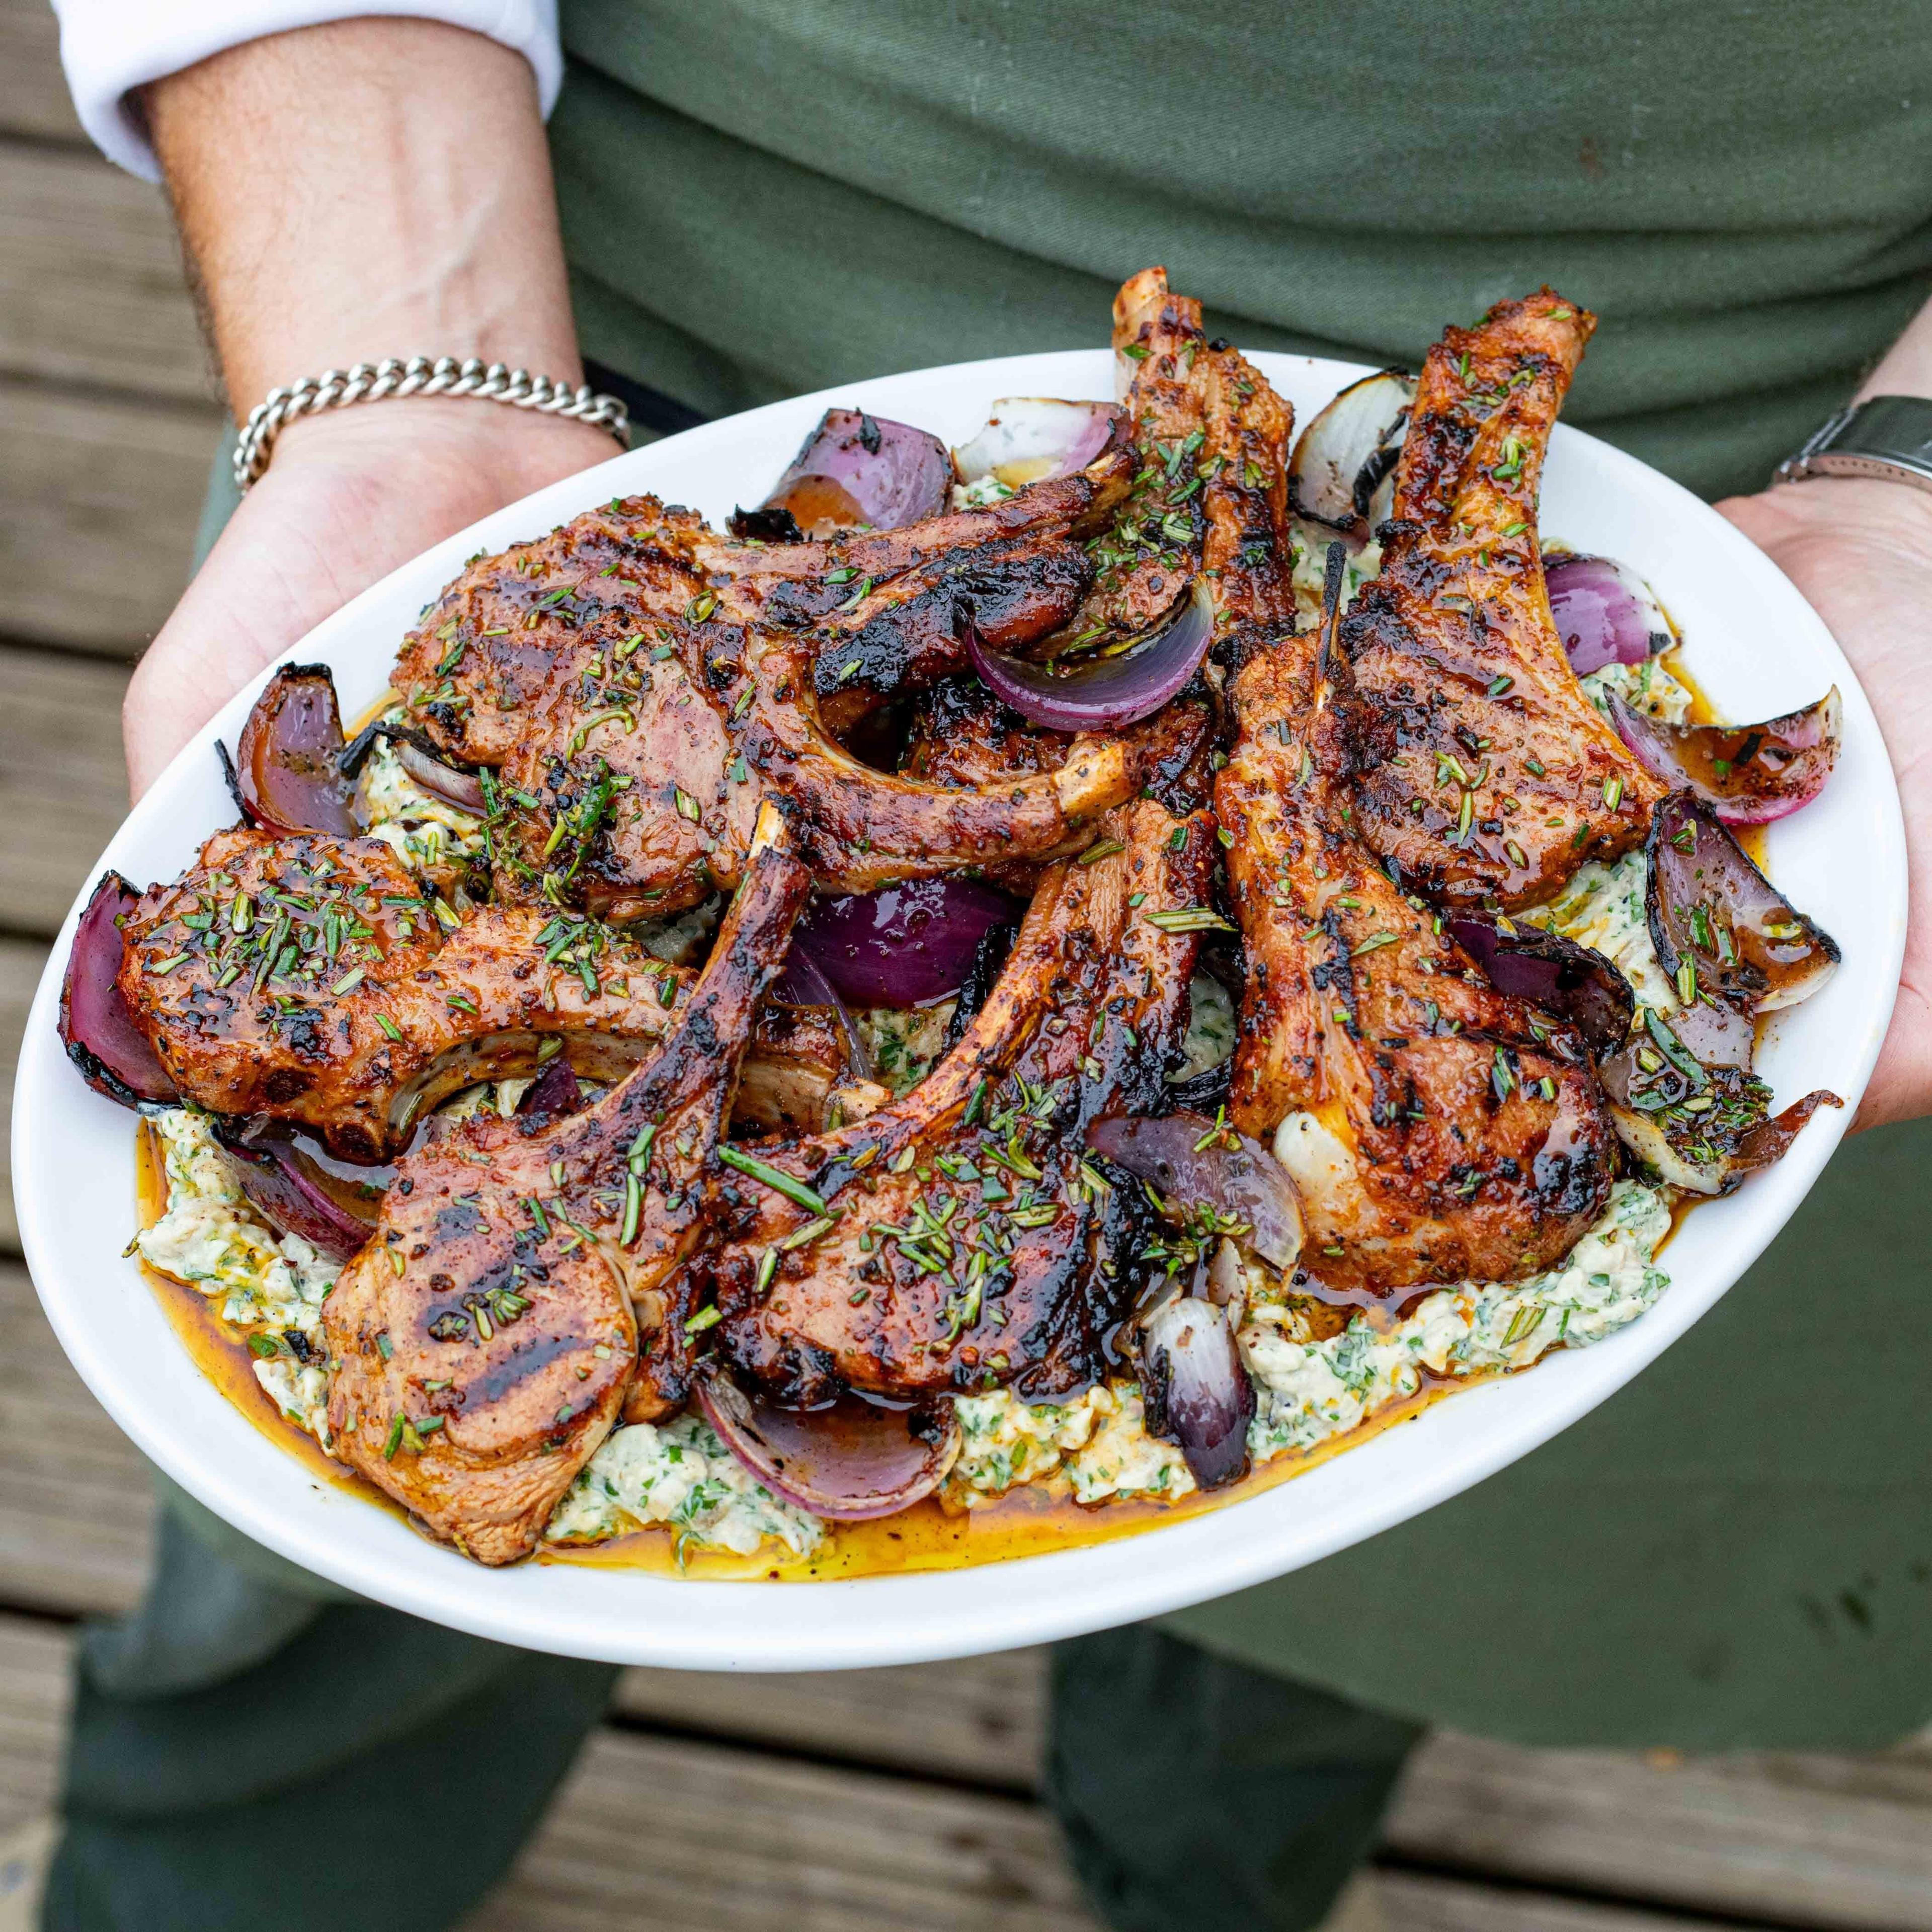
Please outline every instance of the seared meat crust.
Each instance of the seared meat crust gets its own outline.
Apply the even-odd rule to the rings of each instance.
[[[1392,1292],[1424,1282],[1515,1280],[1551,1264],[1567,1252],[1603,1208],[1614,1172],[1615,1136],[1580,1040],[1552,1017],[1496,992],[1420,900],[1398,892],[1352,826],[1348,751],[1331,686],[1318,674],[1315,639],[1284,635],[1253,650],[1229,685],[1237,737],[1215,788],[1216,817],[1228,835],[1228,874],[1244,936],[1247,979],[1228,1109],[1238,1127],[1264,1138],[1292,1115],[1295,1126],[1275,1144],[1300,1190],[1307,1234],[1303,1264],[1330,1285]]]
[[[709,963],[660,1049],[590,1109],[545,1125],[478,1114],[458,1122],[401,1162],[370,1244],[347,1265],[323,1307],[332,1362],[328,1421],[337,1454],[477,1561],[496,1565],[527,1556],[559,1499],[615,1421],[635,1354],[634,1300],[649,1301],[692,1249],[709,1214],[716,1151],[759,995],[781,968],[809,882],[770,814]]]
[[[712,1336],[726,1361],[792,1400],[817,1400],[842,1385],[902,1397],[1006,1384],[1040,1397],[1084,1386],[1106,1367],[1112,1330],[1131,1298],[1146,1226],[1138,1189],[1112,1181],[1082,1151],[1084,1124],[1104,1113],[1158,1105],[1163,1070],[1184,1036],[1196,936],[1150,918],[1204,903],[1215,847],[1206,812],[1177,818],[1156,800],[1138,800],[1109,814],[1102,830],[1126,848],[1088,865],[1061,864],[1042,882],[992,993],[952,1052],[910,1094],[839,1133],[760,1150],[772,1164],[820,1190],[836,1212],[831,1225],[788,1250],[781,1244],[814,1222],[811,1211],[760,1188],[724,1242],[690,1271],[724,1314]],[[643,1377],[676,1379],[688,1366],[647,1346]],[[760,1286],[761,1257],[776,1255],[767,1286]]]
[[[1589,701],[1570,668],[1549,605],[1537,529],[1538,484],[1545,448],[1562,400],[1594,320],[1546,288],[1526,300],[1499,304],[1474,330],[1450,329],[1427,357],[1397,470],[1394,522],[1384,529],[1382,574],[1361,590],[1344,620],[1341,636],[1354,671],[1350,712],[1361,757],[1356,787],[1362,835],[1408,878],[1449,900],[1521,907],[1549,898],[1584,860],[1612,860],[1642,839],[1660,789]]]
[[[571,1064],[592,1078],[616,1078],[666,1032],[688,975],[588,923],[520,908],[490,905],[460,921],[444,902],[428,900],[385,842],[314,836],[278,840],[250,830],[218,833],[180,881],[146,892],[126,926],[121,984],[130,1010],[184,1095],[218,1113],[269,1115],[309,1128],[346,1160],[380,1162],[405,1141],[416,1119],[465,1084],[530,1071],[546,1039],[561,1035]]]

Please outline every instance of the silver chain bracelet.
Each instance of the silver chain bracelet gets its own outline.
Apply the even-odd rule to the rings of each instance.
[[[301,416],[357,404],[415,395],[472,398],[578,422],[607,431],[628,450],[629,423],[626,405],[616,396],[593,392],[588,385],[572,387],[550,377],[478,359],[418,356],[362,362],[273,389],[251,412],[237,438],[232,462],[237,490],[244,494],[268,468],[276,437],[289,422]]]

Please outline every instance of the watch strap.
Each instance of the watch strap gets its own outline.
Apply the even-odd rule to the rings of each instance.
[[[1932,398],[1888,395],[1873,398],[1837,412],[1815,431],[1801,448],[1779,466],[1773,480],[1784,484],[1818,476],[1876,477],[1932,490]]]

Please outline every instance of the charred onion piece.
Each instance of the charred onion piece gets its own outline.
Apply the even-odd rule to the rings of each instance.
[[[1793,909],[1745,854],[1711,806],[1687,790],[1673,794],[1656,807],[1648,843],[1646,906],[1648,928],[1662,968],[1677,981],[1679,997],[1688,1005],[1702,988],[1749,1012],[1763,1012],[1798,1003],[1819,990],[1841,957],[1837,944],[1808,918]]]
[[[1073,733],[1119,728],[1149,717],[1179,694],[1197,671],[1212,638],[1214,616],[1206,580],[1197,578],[1191,590],[1155,627],[1105,655],[1064,659],[1058,669],[1016,658],[988,646],[969,617],[962,620],[961,634],[975,670],[997,696],[1034,724]]]
[[[1814,1090],[1774,1117],[1768,1116],[1769,1090],[1742,1066],[1701,1065],[1674,1022],[1647,1010],[1643,1028],[1599,1071],[1618,1136],[1666,1184],[1706,1197],[1732,1192],[1747,1174],[1779,1159],[1820,1105],[1841,1106],[1836,1095]]]
[[[380,1207],[382,1190],[364,1183],[355,1183],[332,1174],[294,1143],[285,1129],[256,1122],[216,1124],[215,1136],[233,1160],[244,1193],[278,1232],[299,1237],[319,1252],[337,1261],[346,1261],[364,1246]]]
[[[1154,1187],[1176,1212],[1205,1205],[1243,1224],[1234,1238],[1276,1269],[1292,1267],[1300,1249],[1303,1230],[1298,1195],[1289,1174],[1266,1148],[1221,1122],[1187,1111],[1150,1119],[1114,1115],[1094,1122],[1087,1130],[1088,1144],[1097,1153]]]
[[[1499,992],[1529,1001],[1574,1025],[1594,1058],[1600,1060],[1622,1044],[1628,1033],[1636,1003],[1629,983],[1613,963],[1600,954],[1553,932],[1514,920],[1502,914],[1459,910],[1449,916],[1448,929],[1456,942],[1475,959]]]
[[[1580,677],[1615,664],[1634,665],[1670,649],[1677,640],[1674,626],[1646,580],[1626,565],[1601,556],[1564,554],[1546,560],[1545,577],[1551,609],[1571,666]]]
[[[968,485],[992,475],[1011,490],[1076,473],[1090,464],[1106,446],[1117,426],[1126,422],[1126,411],[1112,404],[1022,397],[998,399],[986,424],[974,438],[952,452],[953,466],[960,482]]]
[[[950,1401],[934,1412],[890,1409],[848,1394],[826,1408],[787,1410],[747,1392],[727,1373],[715,1370],[699,1378],[697,1396],[706,1419],[737,1459],[774,1493],[816,1516],[832,1520],[862,1520],[895,1514],[927,1496],[943,1479],[958,1454],[961,1434]]]
[[[395,741],[394,748],[404,769],[424,790],[455,808],[478,817],[484,816],[488,808],[480,775],[461,770],[434,758],[406,739]]]
[[[1831,775],[1841,737],[1842,704],[1835,686],[1819,703],[1754,725],[1672,724],[1633,709],[1616,692],[1610,694],[1611,717],[1625,745],[1653,774],[1672,786],[1688,790],[1713,806],[1718,817],[1732,825],[1768,823],[1790,814],[1818,796]]]
[[[831,1012],[846,1048],[848,1078],[864,1081],[872,1078],[871,1060],[850,1011],[838,988],[813,953],[800,945],[796,928],[784,969],[770,989],[770,998],[780,1004],[794,1006],[823,1009]]]
[[[1253,1387],[1243,1368],[1232,1330],[1223,1310],[1213,1301],[1188,1295],[1167,1300],[1144,1320],[1140,1342],[1146,1418],[1150,1432],[1178,1445],[1197,1481],[1204,1490],[1220,1487],[1239,1479],[1248,1467],[1247,1430],[1256,1408]]]
[[[331,672],[326,665],[279,667],[252,709],[237,742],[236,780],[248,817],[257,826],[280,835],[314,832],[352,838],[361,832],[351,810],[352,788],[340,768],[344,746],[338,705]]]
[[[519,1099],[514,1110],[518,1116],[545,1123],[576,1113],[586,1102],[577,1075],[560,1052],[545,1064]]]
[[[110,871],[104,874],[79,920],[62,981],[58,1024],[60,1036],[71,1060],[91,1088],[126,1106],[171,1102],[178,1099],[178,1088],[133,1017],[118,983],[124,955],[124,938],[117,920],[137,904],[140,896],[121,874]]]
[[[820,539],[853,529],[892,530],[939,514],[948,505],[952,464],[944,446],[925,430],[852,410],[828,410],[765,501],[764,510],[788,512],[806,538]]]
[[[980,882],[962,879],[914,880],[866,893],[814,899],[795,931],[792,959],[805,957],[818,968],[839,996],[856,1006],[911,1008],[956,992],[968,980],[980,945],[991,932],[1016,924],[1023,908],[1008,894]]]
[[[1370,535],[1377,493],[1394,469],[1406,435],[1417,387],[1414,377],[1400,372],[1385,371],[1360,380],[1342,391],[1311,420],[1295,446],[1288,471],[1289,499],[1298,514],[1364,540]]]

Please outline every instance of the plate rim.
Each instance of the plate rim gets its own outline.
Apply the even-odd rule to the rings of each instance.
[[[1844,1137],[1874,1066],[1897,992],[1905,943],[1905,838],[1896,782],[1868,698],[1829,629],[1768,557],[1689,490],[1612,445],[1561,423],[1555,439],[1581,441],[1613,478],[1671,501],[1775,581],[1812,620],[1852,712],[1879,747],[1859,796],[1876,812],[1879,864],[1891,884],[1876,1025],[1868,1025],[1841,1113],[1822,1109],[1778,1170],[1789,1205],[1756,1216],[1716,1286],[1694,1296],[1676,1282],[1640,1320],[1594,1348],[1544,1359],[1535,1373],[1466,1389],[1426,1413],[1496,1410],[1474,1442],[1382,1498],[1363,1503],[1347,1528],[1301,1556],[1278,1561],[1280,1537],[1231,1535],[1224,1526],[1312,1478],[1313,1471],[1222,1508],[1109,1541],[944,1570],[816,1581],[803,1586],[830,1614],[762,1621],[812,1629],[748,1634],[725,1607],[769,1600],[758,1580],[703,1581],[572,1564],[526,1564],[490,1573],[416,1535],[364,1497],[337,1492],[370,1521],[406,1535],[430,1563],[396,1562],[388,1534],[324,1532],[328,1516],[274,1516],[248,1476],[193,1454],[181,1429],[160,1426],[84,1318],[54,1226],[58,1192],[30,1122],[50,1077],[74,1078],[55,1033],[60,979],[77,916],[111,856],[146,816],[139,806],[127,814],[61,925],[30,1009],[14,1093],[14,1185],[22,1250],[46,1312],[71,1364],[136,1448],[198,1501],[255,1541],[356,1593],[472,1634],[559,1654],[664,1667],[788,1670],[884,1666],[998,1651],[1170,1612],[1290,1573],[1432,1508],[1569,1427],[1658,1357],[1725,1294],[1785,1225]],[[544,528],[606,499],[605,484],[650,488],[632,473],[774,422],[841,403],[877,408],[872,392],[1019,378],[1025,370],[1112,357],[1090,348],[975,360],[836,385],[717,419],[577,473],[503,507],[405,562],[326,620],[275,662],[332,661],[342,640],[433,560],[501,545],[507,521]],[[648,1600],[669,1588],[690,1609],[668,1636],[643,1609],[614,1626],[581,1612],[563,1616],[538,1586],[496,1591],[488,1582],[536,1577],[606,1578]],[[1594,1359],[1633,1339],[1634,1362],[1569,1400],[1553,1424],[1539,1413],[1548,1403],[1508,1401],[1511,1388]],[[150,794],[154,798],[236,727],[274,665],[246,685],[176,757]],[[900,1599],[944,1597],[959,1578],[1004,1578],[1012,1588],[962,1588],[961,1597],[995,1599],[949,1616],[904,1618]],[[1344,384],[1371,368],[1329,358],[1252,351],[1264,374],[1288,365]],[[323,1485],[209,1382],[208,1390],[254,1436],[320,1491]],[[1097,1586],[1077,1573],[1120,1569],[1120,1552],[1138,1550],[1155,1557]],[[1398,1430],[1356,1445],[1327,1466],[1370,1458]]]

